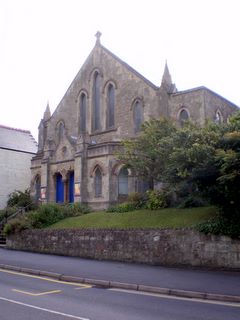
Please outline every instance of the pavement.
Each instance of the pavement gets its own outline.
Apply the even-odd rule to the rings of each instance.
[[[19,251],[9,250],[5,248],[0,248],[0,268],[20,272],[49,277],[64,281],[83,283],[108,288],[116,288],[154,293],[192,298],[231,302],[240,302],[240,271],[228,271],[165,267],[161,266],[152,266],[140,264],[134,264],[118,262],[91,260],[73,257],[59,256]]]

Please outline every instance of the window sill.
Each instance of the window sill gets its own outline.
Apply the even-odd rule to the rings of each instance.
[[[117,131],[117,129],[115,126],[114,128],[110,128],[102,131],[96,131],[91,133],[90,136],[94,136],[104,134],[111,132]]]

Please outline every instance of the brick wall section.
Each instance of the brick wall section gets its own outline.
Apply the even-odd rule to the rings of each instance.
[[[18,235],[10,236],[7,240],[7,247],[11,249],[25,250],[37,252],[104,260],[109,260],[133,262],[160,265],[182,265],[208,267],[234,269],[240,269],[240,241],[221,236],[205,235],[189,229],[168,229],[110,230],[97,230],[91,229],[79,230],[27,230]]]

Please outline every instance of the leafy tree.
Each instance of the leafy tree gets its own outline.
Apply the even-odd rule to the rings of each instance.
[[[118,158],[128,166],[134,169],[134,170],[138,176],[143,177],[149,182],[149,188],[153,190],[153,184],[154,180],[162,181],[163,179],[170,153],[172,153],[173,149],[171,136],[177,129],[175,125],[170,121],[166,119],[157,120],[153,119],[142,124],[142,130],[136,139],[130,139],[123,141],[123,152],[118,154]]]

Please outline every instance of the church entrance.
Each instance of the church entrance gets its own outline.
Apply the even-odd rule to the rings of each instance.
[[[59,173],[57,173],[56,176],[56,201],[57,203],[61,203],[64,202],[64,183],[62,177],[63,176]]]

